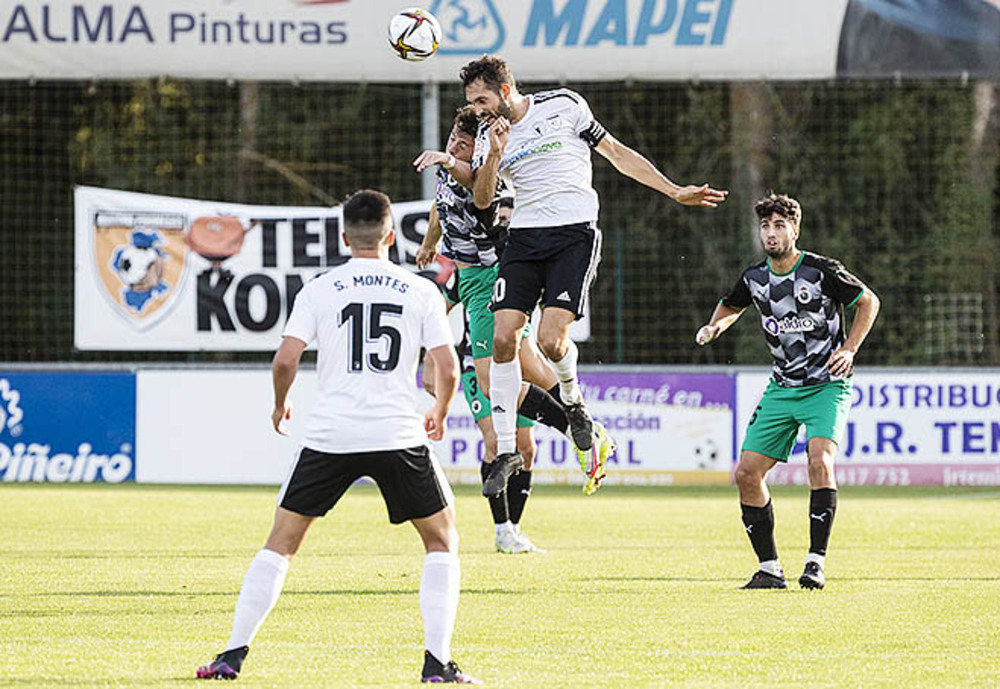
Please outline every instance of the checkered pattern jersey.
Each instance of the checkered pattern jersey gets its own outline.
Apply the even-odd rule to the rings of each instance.
[[[443,246],[442,254],[451,259],[472,265],[491,266],[499,261],[497,237],[493,231],[497,208],[496,201],[488,209],[478,209],[474,204],[472,191],[462,186],[444,168],[439,168],[437,173],[436,204],[442,229]],[[498,188],[497,197],[510,194],[502,184]]]
[[[722,302],[726,306],[741,310],[753,304],[759,312],[766,340],[773,358],[773,378],[782,387],[797,387],[825,383],[838,377],[831,376],[827,366],[830,357],[845,341],[844,309],[855,304],[864,292],[864,284],[836,260],[808,252],[802,252],[801,258],[794,268],[786,274],[774,274],[766,259],[746,269]]]

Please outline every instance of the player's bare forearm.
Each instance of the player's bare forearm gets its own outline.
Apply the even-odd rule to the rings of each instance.
[[[417,267],[422,269],[434,261],[437,255],[438,247],[442,233],[442,229],[436,204],[432,204],[430,212],[427,231],[417,252],[416,261]]]
[[[728,191],[711,189],[707,184],[682,186],[675,183],[668,178],[645,157],[607,134],[596,147],[597,151],[608,160],[622,174],[669,197],[682,205],[694,205],[714,208],[726,199]]]
[[[288,393],[295,378],[302,353],[307,345],[294,337],[285,337],[275,355],[272,364],[272,377],[274,393],[274,403],[275,409],[284,408]]]
[[[470,189],[473,187],[474,179],[473,171],[470,163],[466,161],[456,160],[455,164],[449,171],[453,178],[463,186]]]
[[[484,164],[475,171],[473,187],[473,200],[476,207],[482,209],[488,208],[493,202],[496,192],[501,158],[499,152],[491,151]]]
[[[700,345],[704,345],[716,339],[737,321],[742,314],[743,310],[730,307],[720,301],[717,305],[708,324],[702,327],[698,332],[696,336],[696,342]]]
[[[287,422],[291,415],[291,403],[288,397],[288,393],[295,378],[302,353],[308,344],[294,337],[285,337],[274,357],[272,364],[272,375],[274,394],[274,405],[271,416],[273,428],[278,433],[284,435],[288,434]]]
[[[874,324],[880,309],[880,300],[870,289],[866,288],[865,292],[858,301],[856,305],[857,309],[853,319],[852,324],[843,348],[856,353],[866,338]]]
[[[457,390],[459,379],[458,371],[459,366],[453,346],[440,346],[428,351],[427,356],[433,363],[434,387],[434,395],[438,404],[442,406],[445,412],[449,410]]]
[[[445,426],[445,420],[457,390],[459,365],[453,347],[449,345],[443,345],[427,351],[427,359],[433,363],[434,375],[434,388],[435,404],[425,415],[425,429],[429,439],[437,441],[443,439]]]

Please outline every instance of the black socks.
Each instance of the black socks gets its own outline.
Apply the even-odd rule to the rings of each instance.
[[[810,547],[809,552],[825,556],[837,504],[837,488],[824,488],[811,491],[809,516],[810,522]]]
[[[778,559],[774,537],[774,518],[772,504],[770,498],[764,507],[757,507],[741,504],[743,522],[759,562],[763,562]]]

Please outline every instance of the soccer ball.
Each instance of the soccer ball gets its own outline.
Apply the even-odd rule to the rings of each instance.
[[[408,61],[421,61],[433,55],[439,47],[442,31],[437,19],[430,13],[420,8],[414,7],[402,11],[391,18],[388,28],[388,41],[399,57]]]

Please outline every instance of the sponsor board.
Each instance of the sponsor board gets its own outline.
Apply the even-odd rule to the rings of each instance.
[[[133,193],[79,186],[75,191],[75,282],[74,345],[81,350],[271,351],[277,348],[297,292],[309,279],[347,260],[350,254],[343,237],[340,207],[255,206]],[[443,286],[455,279],[453,262],[442,256],[423,270],[416,269],[416,255],[427,228],[430,200],[392,204],[396,237],[389,259]],[[588,317],[574,323],[570,332],[574,340],[587,340],[590,334]],[[461,311],[452,313],[460,341]]]
[[[617,452],[608,463],[608,483],[645,485],[685,483],[697,477],[704,482],[728,481],[732,462],[732,417],[734,406],[734,377],[726,374],[685,374],[641,372],[597,372],[590,370],[580,373],[581,387],[588,408],[594,418],[603,423],[617,444]],[[478,467],[485,450],[484,441],[463,396],[459,395],[448,418],[447,435],[444,441],[434,444],[435,453],[445,470],[465,482],[480,482]],[[538,423],[534,428],[536,451],[534,462],[540,483],[583,483],[583,477],[573,445],[564,435]]]
[[[506,56],[518,79],[649,79],[830,78],[836,73],[837,48],[847,0],[759,0],[753,3],[719,0],[428,0],[427,7],[438,16],[444,34],[438,55],[422,63],[404,63],[397,58],[386,41],[387,21],[403,6],[386,0],[177,0],[167,3],[150,0],[81,0],[71,3],[50,1],[5,3],[0,11],[0,78],[123,78],[168,75],[186,78],[306,79],[350,81],[454,81],[458,70],[469,58],[488,52]],[[775,25],[796,27],[761,51],[759,37],[772,33]]]
[[[279,436],[272,430],[270,416],[272,396],[270,370],[148,370],[137,373],[138,409],[139,482],[155,483],[245,483],[274,484],[282,482],[295,455],[316,390],[316,371],[301,370],[290,393],[293,405],[289,437]],[[608,466],[608,483],[644,485],[727,481],[731,465],[733,378],[722,374],[585,373],[581,377],[588,405],[595,417],[605,423],[619,444],[618,456]],[[458,483],[480,484],[479,463],[484,449],[481,436],[462,394],[457,395],[449,416],[445,440],[433,445],[436,456],[451,480]],[[583,476],[571,445],[564,437],[540,425],[536,427],[536,475],[541,483],[582,483]]]
[[[130,373],[29,373],[0,371],[0,478],[3,482],[108,483],[133,482],[136,476],[135,449],[135,377]]]
[[[837,481],[846,485],[1000,485],[1000,372],[971,373],[942,369],[931,373],[898,370],[891,372],[859,372],[854,376],[851,409],[845,435],[841,440],[836,465]],[[737,382],[737,436],[740,444],[743,440],[747,423],[770,377],[762,373],[740,373]],[[805,460],[805,429],[801,429],[789,463],[780,464],[771,472],[770,481],[775,484],[808,484]]]
[[[343,240],[340,208],[253,206],[132,193],[78,186],[75,191],[75,224],[76,258],[74,344],[80,350],[275,350],[297,292],[310,278],[347,259],[349,252]],[[426,228],[430,202],[418,201],[393,205],[398,238],[390,257],[415,270],[415,256]],[[425,274],[433,278],[445,265],[442,261]]]

